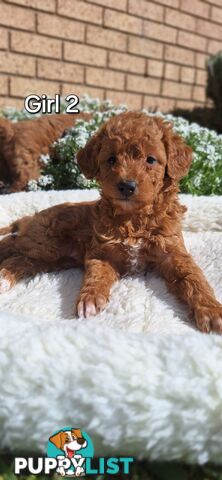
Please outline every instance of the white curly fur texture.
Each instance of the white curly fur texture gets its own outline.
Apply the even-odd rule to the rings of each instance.
[[[73,306],[81,284],[82,273],[79,269],[41,275],[19,284],[9,292],[0,295],[0,448],[38,452],[44,451],[47,439],[55,430],[67,425],[79,427],[91,435],[97,455],[125,454],[152,460],[176,460],[203,463],[207,461],[222,462],[221,444],[222,432],[222,338],[216,335],[205,335],[196,331],[187,319],[187,309],[168,292],[162,279],[153,273],[124,279],[114,286],[110,302],[105,311],[95,318],[84,320],[73,318]],[[189,206],[184,223],[184,234],[187,247],[203,270],[216,292],[218,299],[222,301],[222,276],[221,269],[222,247],[222,197],[195,197],[181,195],[181,202]],[[21,193],[1,197],[0,214],[0,226],[4,226],[17,218],[65,201],[83,201],[97,198],[98,191],[80,191]]]

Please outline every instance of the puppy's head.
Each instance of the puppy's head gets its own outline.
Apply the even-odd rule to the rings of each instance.
[[[66,454],[66,456],[71,457],[72,457],[74,452],[86,447],[87,446],[87,442],[83,436],[82,437],[82,433],[80,429],[71,429],[73,430],[61,431],[54,435],[49,438],[50,441],[59,449],[63,450]]]
[[[181,137],[173,133],[171,124],[166,122],[160,118],[137,112],[126,112],[112,118],[102,126],[98,133],[93,136],[84,148],[78,152],[77,159],[80,168],[87,178],[96,178],[101,184],[104,196],[112,202],[113,206],[121,210],[133,211],[139,210],[147,205],[151,206],[154,202],[164,184],[164,178],[170,179],[172,183],[176,183],[188,172],[192,159],[192,149],[186,145]]]

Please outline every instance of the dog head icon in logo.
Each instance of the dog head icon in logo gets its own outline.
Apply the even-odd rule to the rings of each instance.
[[[56,458],[59,462],[59,466],[57,469],[57,473],[63,476],[65,475],[74,476],[80,476],[85,475],[84,462],[87,457],[93,457],[94,451],[92,442],[89,436],[78,428],[68,427],[64,427],[64,428],[56,432],[49,437],[47,448],[47,456],[52,458]]]
[[[76,451],[80,450],[81,449],[86,448],[87,444],[87,442],[83,436],[80,429],[73,429],[65,431],[61,431],[55,434],[48,439],[59,449],[64,451],[66,457],[71,458],[75,456]]]

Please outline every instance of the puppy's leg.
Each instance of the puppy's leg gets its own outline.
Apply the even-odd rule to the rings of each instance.
[[[47,272],[51,270],[47,264],[41,261],[29,259],[29,258],[18,254],[13,256],[9,257],[2,262],[0,266],[0,293],[4,293],[10,290],[16,283],[25,278],[32,277],[38,273]]]
[[[216,299],[213,291],[200,268],[196,264],[192,258],[185,249],[180,250],[179,248],[169,254],[158,266],[159,269],[166,280],[170,290],[174,293],[182,300],[186,302],[190,306],[195,318],[198,329],[207,333],[211,331],[222,333],[222,306]]]
[[[0,264],[5,259],[15,254],[16,252],[15,241],[15,237],[10,235],[4,238],[0,241]]]
[[[111,287],[116,280],[118,279],[119,275],[109,263],[101,260],[95,259],[90,259],[86,261],[85,269],[86,267],[83,283],[77,303],[77,313],[79,317],[85,316],[86,318],[90,316],[95,315],[99,312],[104,309],[108,301]]]

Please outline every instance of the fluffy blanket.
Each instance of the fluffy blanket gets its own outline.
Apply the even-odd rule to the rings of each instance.
[[[0,449],[9,448],[14,452],[18,450],[39,452],[44,451],[47,439],[55,430],[67,425],[79,427],[91,435],[97,455],[124,454],[142,458],[165,460],[178,459],[189,462],[222,462],[222,338],[213,334],[208,336],[197,332],[188,320],[187,308],[179,303],[167,290],[163,280],[153,273],[124,279],[114,286],[110,302],[105,311],[95,318],[80,320],[74,317],[73,306],[81,284],[82,272],[76,269],[57,273],[45,274],[20,284],[0,298]],[[181,202],[189,206],[184,222],[184,234],[187,247],[203,270],[215,289],[218,299],[222,300],[222,276],[221,269],[222,247],[222,197],[194,197],[181,195]],[[0,197],[0,227],[19,217],[64,201],[78,201],[96,199],[98,191],[81,191],[22,193]]]

